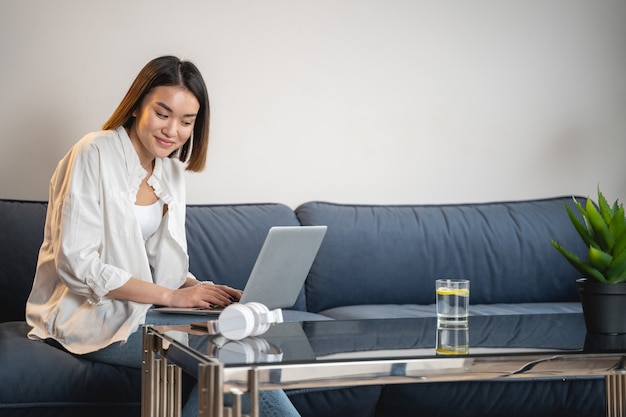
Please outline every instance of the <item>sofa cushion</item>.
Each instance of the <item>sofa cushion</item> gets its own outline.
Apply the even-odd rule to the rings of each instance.
[[[366,417],[373,417],[376,411],[376,407],[383,387],[380,385],[372,386],[357,386],[311,389],[306,389],[290,390],[286,391],[287,395],[302,417],[332,417],[343,416]]]
[[[24,320],[25,316],[25,304],[31,289],[36,267],[38,253],[43,240],[43,235],[47,204],[43,202],[35,202],[8,200],[0,200],[0,255],[0,322]]]
[[[29,329],[25,322],[6,322],[0,324],[0,415],[25,416],[36,415],[44,409],[47,415],[72,416],[97,415],[136,416],[140,412],[141,370],[104,364],[82,359],[42,342],[27,339],[26,335]]]
[[[580,276],[553,247],[549,240],[553,238],[580,255],[584,255],[584,246],[569,220],[563,204],[572,205],[570,197],[514,202],[438,205],[345,205],[311,201],[298,207],[296,213],[302,225],[328,225],[328,231],[306,283],[307,310],[317,312],[341,306],[369,304],[434,304],[434,281],[438,278],[467,278],[471,280],[471,304],[546,302],[578,302],[575,280]]]
[[[421,383],[400,385],[387,385],[383,388],[375,417],[405,417],[422,416],[453,417],[461,416],[468,417],[549,417],[560,416],[577,417],[606,416],[604,377],[593,376],[576,378],[541,378],[525,380],[501,379],[490,381]]]

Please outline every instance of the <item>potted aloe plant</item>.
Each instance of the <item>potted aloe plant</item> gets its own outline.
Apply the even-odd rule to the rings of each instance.
[[[587,331],[593,333],[626,333],[626,218],[623,205],[617,200],[610,206],[598,187],[598,199],[597,204],[588,198],[584,206],[573,197],[574,202],[582,218],[578,217],[568,205],[565,206],[570,220],[587,247],[587,257],[583,259],[553,240],[552,244],[583,277],[577,280]]]

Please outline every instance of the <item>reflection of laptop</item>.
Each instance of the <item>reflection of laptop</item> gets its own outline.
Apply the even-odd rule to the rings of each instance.
[[[259,302],[271,309],[292,307],[295,303],[325,235],[328,226],[277,226],[270,229],[247,282],[240,303]],[[199,314],[219,314],[223,309],[158,307],[155,311],[170,313]]]

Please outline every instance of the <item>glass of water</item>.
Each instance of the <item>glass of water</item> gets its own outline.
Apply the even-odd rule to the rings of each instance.
[[[470,281],[466,279],[438,279],[436,282],[436,299],[438,326],[443,327],[462,327],[468,325],[470,284]]]

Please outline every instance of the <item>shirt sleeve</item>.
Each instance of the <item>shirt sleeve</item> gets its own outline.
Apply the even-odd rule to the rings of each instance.
[[[102,203],[103,195],[100,178],[102,174],[100,153],[97,146],[87,143],[72,150],[57,169],[54,180],[56,184],[51,195],[57,211],[56,219],[58,223],[56,228],[58,235],[53,241],[57,246],[55,250],[55,259],[57,272],[60,278],[73,293],[87,297],[91,303],[98,303],[108,292],[121,286],[130,279],[131,273],[107,264],[102,261],[104,218]]]

